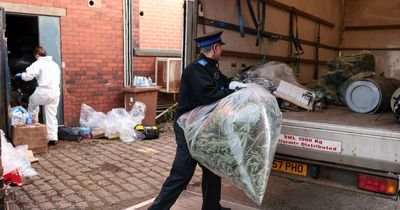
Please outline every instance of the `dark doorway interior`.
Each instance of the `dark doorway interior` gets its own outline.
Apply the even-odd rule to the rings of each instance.
[[[16,73],[24,72],[27,67],[35,61],[33,54],[33,50],[39,43],[38,16],[28,16],[7,14],[6,18],[6,34],[8,46],[8,55],[9,67],[11,78],[11,107],[21,105],[27,108],[29,96],[33,93],[37,85],[37,81],[35,79],[28,82],[23,81],[19,78],[13,78]]]

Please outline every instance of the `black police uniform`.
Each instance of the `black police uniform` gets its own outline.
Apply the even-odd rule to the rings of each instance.
[[[183,72],[181,82],[177,110],[173,124],[176,137],[177,146],[175,159],[172,166],[169,176],[163,185],[160,193],[149,210],[166,210],[170,209],[177,199],[182,191],[186,188],[194,173],[197,162],[190,156],[186,140],[184,135],[184,131],[180,128],[176,121],[181,115],[201,105],[208,105],[221,99],[233,92],[228,87],[230,80],[220,72],[216,61],[201,54],[199,58],[187,66]],[[203,200],[202,210],[218,210],[222,209],[219,203],[220,199],[221,185],[221,178],[213,173],[203,166],[199,164],[203,170],[202,182]]]

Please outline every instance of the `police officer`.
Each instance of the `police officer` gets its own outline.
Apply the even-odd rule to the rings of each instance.
[[[247,86],[242,83],[230,80],[219,71],[218,62],[221,56],[223,43],[221,37],[223,31],[219,30],[194,38],[200,48],[200,57],[185,68],[182,75],[177,109],[173,123],[177,144],[176,155],[169,175],[162,187],[160,193],[148,210],[169,210],[178,198],[180,194],[186,187],[194,174],[197,163],[190,155],[185,137],[184,132],[179,126],[176,121],[181,115],[201,105],[207,105],[217,101],[232,93],[235,89]],[[200,164],[203,171],[202,182],[203,201],[202,210],[231,210],[220,205],[221,178]]]

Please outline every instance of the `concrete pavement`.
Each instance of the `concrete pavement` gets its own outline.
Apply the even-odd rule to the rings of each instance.
[[[40,175],[26,179],[23,187],[15,187],[8,190],[7,203],[11,209],[27,209],[31,210],[38,209],[123,209],[154,197],[158,192],[163,182],[168,175],[174,157],[176,145],[173,132],[170,124],[165,124],[159,140],[136,141],[128,144],[118,140],[85,140],[81,143],[73,142],[60,142],[57,146],[49,148],[49,152],[38,156],[40,162],[32,164]],[[198,168],[190,184],[199,184],[201,180],[201,170]]]
[[[140,141],[129,143],[125,143],[118,140],[111,141],[107,140],[85,141],[81,143],[60,142],[57,146],[49,148],[49,153],[38,156],[39,162],[32,165],[41,175],[25,180],[23,187],[15,187],[8,190],[7,201],[11,210],[32,209],[114,209],[125,209],[140,204],[155,197],[168,174],[174,157],[176,144],[170,123],[160,127],[163,131],[159,140]],[[389,210],[400,209],[399,201],[395,201],[361,193],[273,176],[271,176],[269,182],[267,193],[267,204],[263,209],[385,209]],[[198,168],[186,192],[185,191],[171,210],[201,210],[201,195],[192,192],[201,192],[201,169]],[[235,210],[249,210],[258,209],[256,205],[240,190],[223,180],[222,185],[222,199],[244,204],[240,205],[222,200],[222,204]],[[134,209],[145,210],[148,203]]]

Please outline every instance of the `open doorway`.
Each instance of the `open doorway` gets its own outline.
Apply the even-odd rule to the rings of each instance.
[[[45,48],[47,52],[57,64],[61,67],[61,63],[60,18],[53,16],[29,15],[10,13],[6,13],[6,30],[9,70],[10,73],[11,95],[10,103],[11,107],[19,105],[27,108],[29,97],[35,90],[37,86],[37,82],[35,79],[28,82],[23,81],[19,78],[13,78],[16,73],[24,72],[28,66],[32,64],[35,60],[33,54],[33,50],[39,45]],[[57,115],[58,123],[63,125],[63,103],[62,92],[61,94]],[[39,117],[40,122],[44,123],[44,113],[42,107]],[[60,84],[60,90],[62,90],[62,84]]]
[[[27,67],[32,64],[35,60],[33,53],[34,48],[39,45],[39,41],[38,16],[8,15],[7,14],[6,18],[6,33],[8,48],[8,57],[9,69],[11,77],[11,99],[10,103],[11,107],[20,105],[27,108],[29,97],[34,91],[37,86],[37,82],[36,79],[26,82],[19,78],[13,78],[16,73],[24,72]]]

